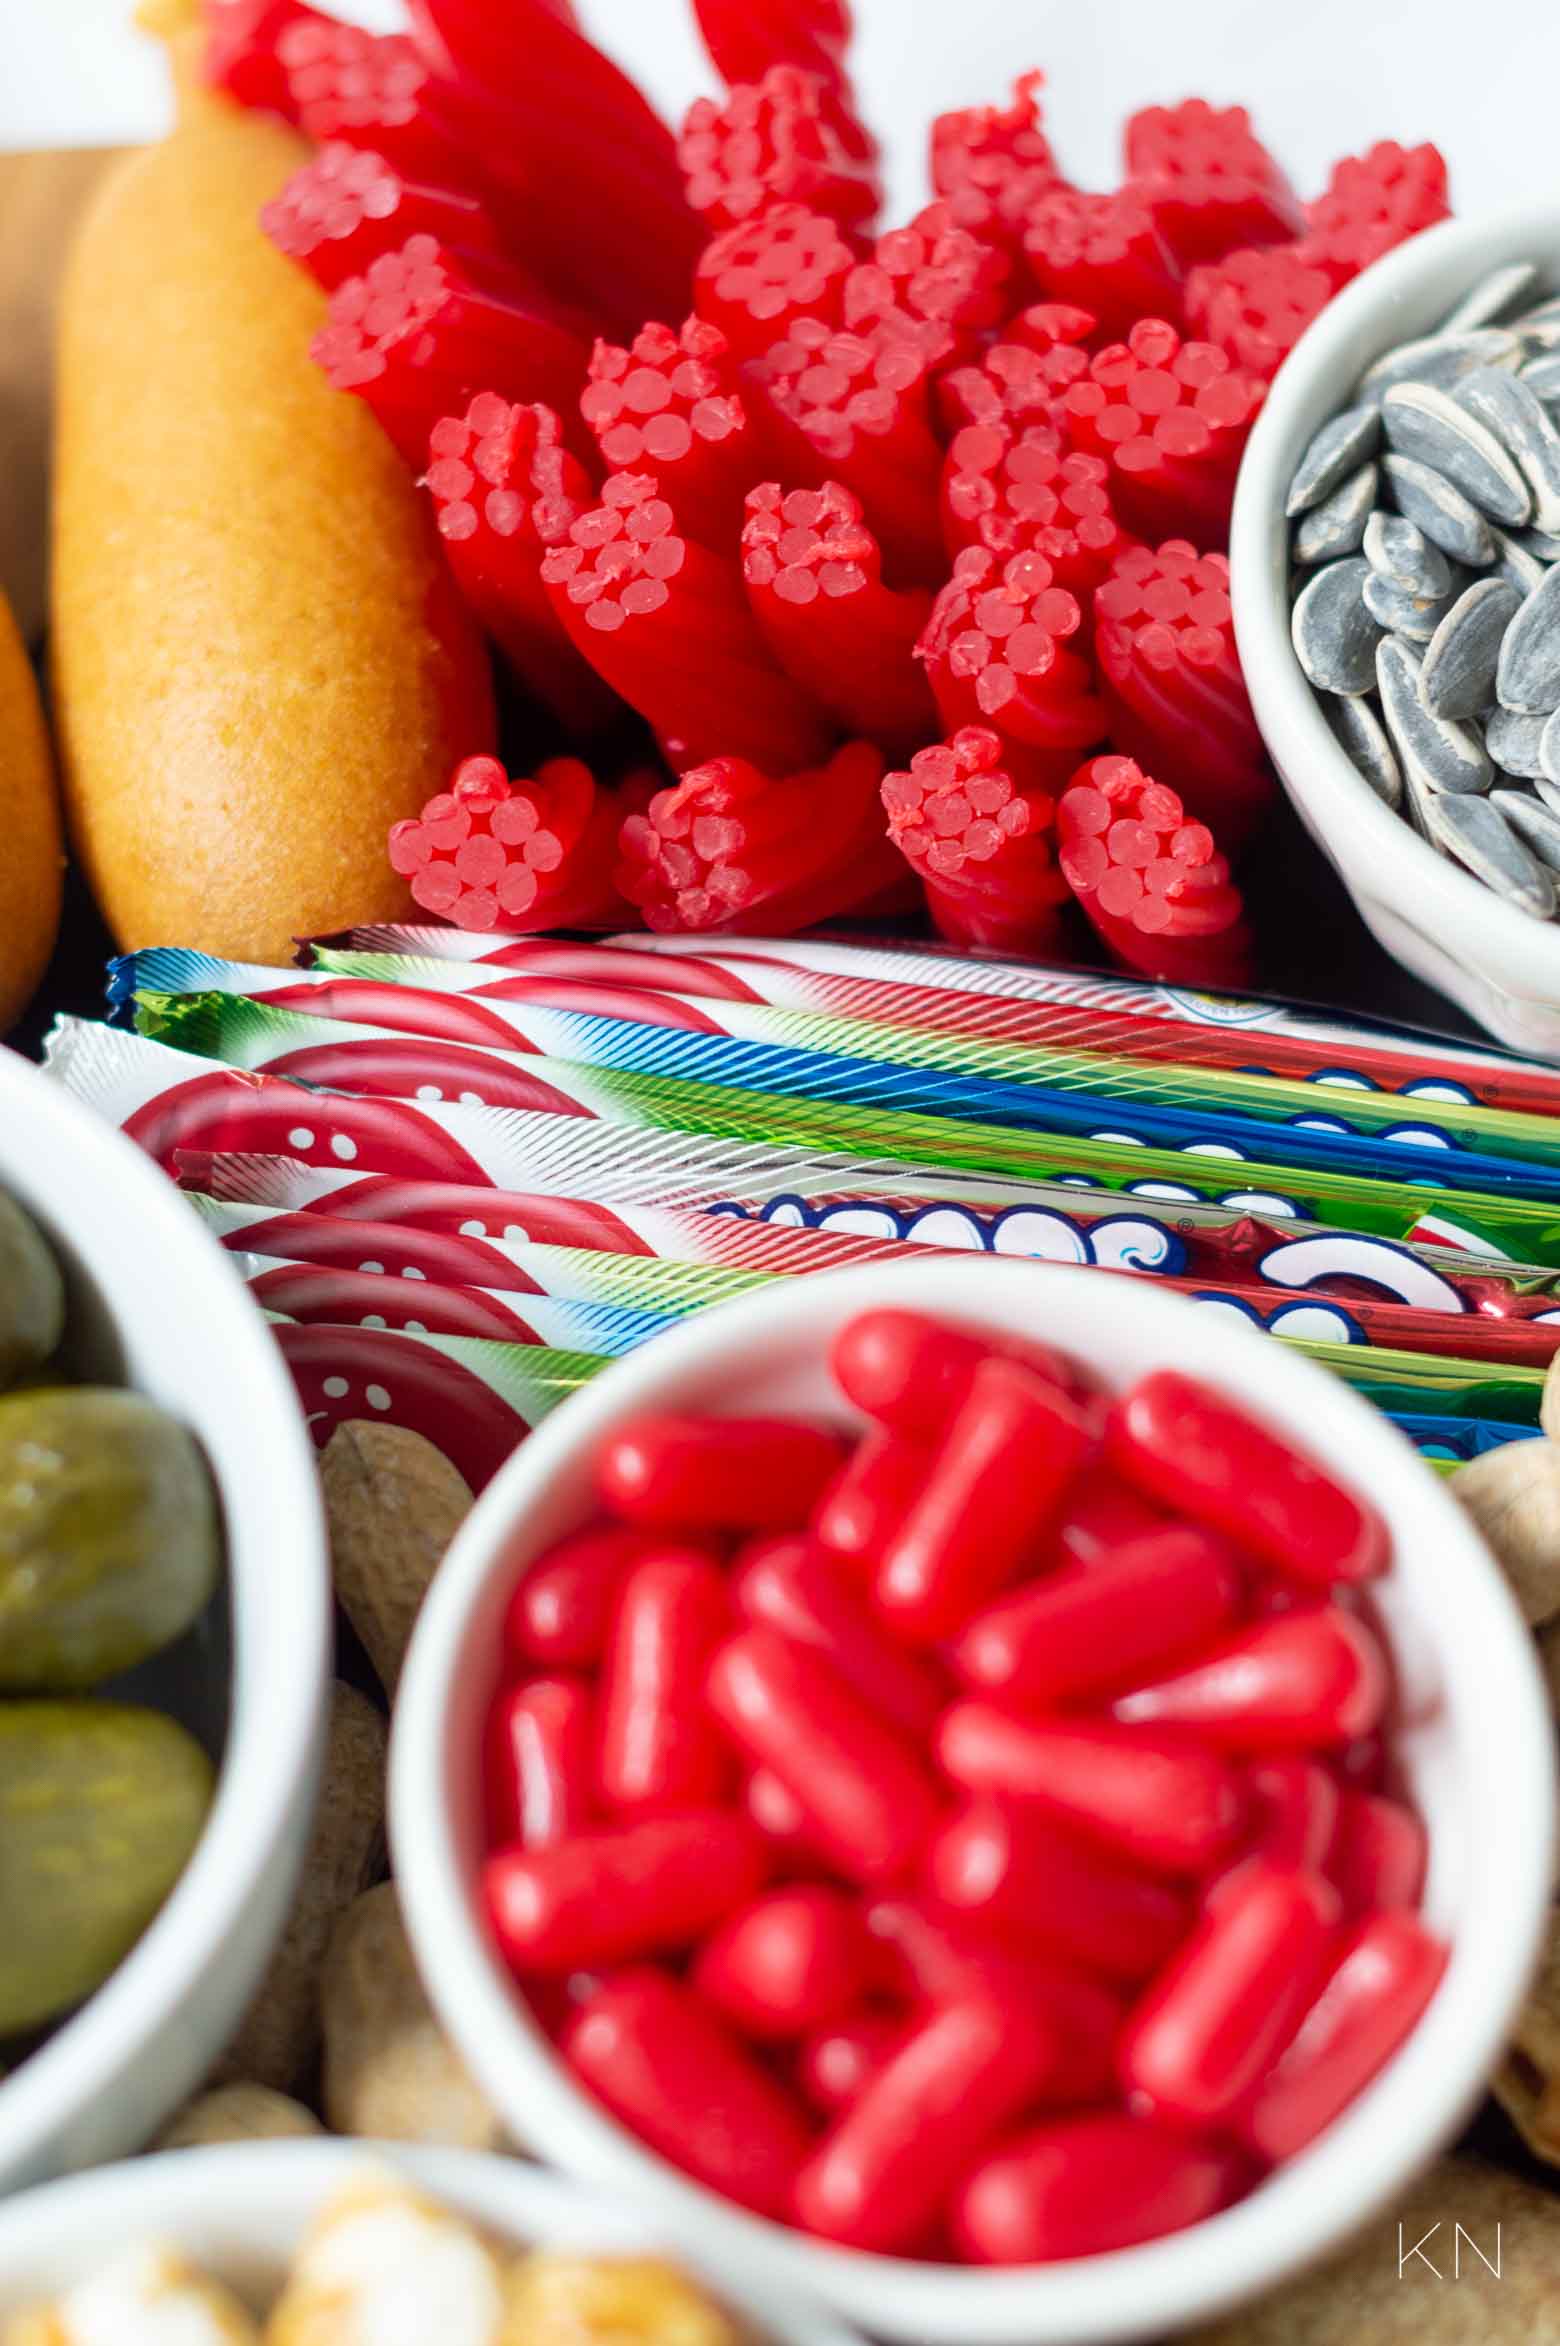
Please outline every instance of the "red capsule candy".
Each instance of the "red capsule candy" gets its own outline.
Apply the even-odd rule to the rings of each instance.
[[[1241,2164],[1229,2152],[1188,2138],[1148,2119],[1103,2112],[1038,2126],[1002,2146],[977,2166],[959,2193],[954,2210],[954,2235],[971,2260],[992,2266],[1041,2263],[1108,2253],[1200,2223],[1229,2202],[1245,2179]]]
[[[761,1839],[746,1820],[722,1811],[701,1811],[587,1832],[545,1849],[502,1853],[489,1859],[482,1876],[487,1917],[504,1958],[518,1971],[551,1974],[598,1967],[690,1945],[758,1892],[766,1867]]]
[[[1275,2163],[1293,2157],[1335,2120],[1399,2047],[1419,2019],[1444,1974],[1448,1950],[1409,1912],[1373,1913],[1351,1933],[1317,1999],[1239,2121],[1238,2132],[1263,2159]]]
[[[819,1501],[809,1528],[813,1541],[827,1553],[856,1563],[873,1559],[899,1525],[922,1486],[929,1462],[929,1447],[885,1430],[864,1436]]]
[[[969,1686],[995,1691],[1019,1705],[1044,1707],[1126,1687],[1148,1667],[1194,1651],[1226,1626],[1236,1613],[1242,1583],[1227,1545],[1196,1528],[1167,1526],[1081,1566],[1075,1566],[993,1604],[970,1620],[953,1647],[953,1664]]]
[[[909,1642],[934,1643],[951,1636],[1026,1565],[1040,1561],[1068,1490],[1096,1443],[1091,1422],[1060,1386],[1011,1361],[991,1357],[980,1364],[932,1459],[921,1494],[878,1559],[873,1592],[885,1619]]]
[[[803,1538],[782,1536],[753,1544],[738,1560],[733,1591],[738,1606],[748,1619],[820,1654],[863,1701],[894,1725],[922,1742],[929,1736],[946,1698],[946,1681],[933,1665],[898,1646],[860,1595],[841,1577],[841,1568]]]
[[[800,2048],[798,2071],[803,2090],[818,2109],[830,2114],[850,2106],[901,2044],[908,2030],[904,2019],[885,2012],[865,2012],[854,2018],[840,2021],[811,2035]]]
[[[1327,1872],[1340,1821],[1341,1796],[1335,1779],[1317,1762],[1301,1758],[1278,1758],[1254,1764],[1246,1772],[1246,1781],[1257,1814],[1252,1850],[1277,1866]]]
[[[1422,1897],[1427,1863],[1426,1833],[1420,1819],[1402,1803],[1370,1793],[1348,1792],[1342,1796],[1337,1837],[1326,1871],[1341,1895],[1346,1915],[1352,1917],[1380,1908],[1413,1908]]]
[[[807,1832],[833,1865],[853,1880],[888,1881],[911,1865],[939,1819],[938,1793],[911,1745],[864,1703],[825,1661],[767,1628],[757,1628],[731,1641],[716,1655],[709,1677],[709,1701],[728,1733],[756,1765],[777,1776],[801,1806]]]
[[[928,1851],[927,1885],[946,1907],[976,1929],[1121,1981],[1140,1981],[1160,1965],[1186,1935],[1191,1913],[1181,1893],[1117,1863],[1031,1809],[978,1800],[943,1829]]]
[[[967,1399],[974,1375],[983,1362],[996,1356],[1021,1361],[1065,1390],[1078,1390],[1078,1372],[1071,1362],[1048,1347],[988,1334],[976,1335],[930,1315],[883,1308],[856,1316],[838,1333],[831,1355],[832,1372],[841,1392],[859,1408],[908,1441],[934,1442]]]
[[[1195,2126],[1220,2125],[1243,2103],[1293,2033],[1326,1971],[1341,1913],[1336,1893],[1316,1875],[1254,1863],[1229,1880],[1186,1945],[1154,1982],[1129,2018],[1121,2047],[1121,2079],[1127,2094],[1154,2114]]]
[[[845,1447],[838,1437],[819,1427],[786,1417],[719,1417],[652,1412],[621,1427],[605,1443],[597,1467],[597,1487],[604,1502],[635,1525],[751,1531],[786,1528],[804,1519],[845,1460]]]
[[[872,1949],[855,1903],[828,1887],[776,1891],[730,1917],[701,1950],[692,1973],[693,1985],[744,2034],[766,2042],[781,2042],[839,2018],[860,2000],[868,1980]]]
[[[1238,1772],[1226,1761],[1185,1738],[1164,1737],[1099,1721],[1018,1717],[991,1705],[968,1701],[947,1711],[938,1734],[937,1754],[945,1771],[971,1791],[1042,1804],[1062,1821],[1134,1863],[1172,1872],[1203,1873],[1231,1850],[1245,1818],[1245,1802]]]
[[[588,1667],[600,1662],[619,1589],[631,1566],[648,1550],[645,1534],[622,1525],[598,1525],[564,1539],[538,1559],[514,1591],[505,1616],[503,1642],[510,1664],[520,1670],[540,1664],[549,1667]]]
[[[595,1707],[590,1689],[578,1680],[540,1678],[499,1693],[490,1714],[486,1749],[487,1841],[492,1850],[519,1844],[530,1849],[546,1848],[584,1830],[591,1818],[595,1743]]]
[[[709,2187],[773,2218],[787,2213],[796,2175],[811,2145],[803,2109],[756,2057],[743,2048],[697,1995],[656,1971],[625,1972],[601,1988],[565,2031],[563,2054],[577,2075],[615,2115],[665,2157]]]
[[[1107,1562],[1117,1550],[1172,1528],[1169,1517],[1106,1467],[1093,1466],[1080,1477],[1070,1493],[1056,1535],[1057,1557],[1062,1564],[1089,1565]]]
[[[795,2187],[794,2212],[805,2229],[857,2248],[893,2254],[913,2247],[934,2219],[974,2155],[1035,2096],[1052,2055],[1047,2035],[1025,2016],[983,2003],[947,2006],[914,2027],[803,2167]]]
[[[799,1802],[777,1776],[765,1769],[754,1769],[743,1784],[742,1805],[748,1817],[773,1846],[773,1852],[787,1861],[783,1870],[815,1870],[820,1861],[817,1845],[808,1839],[805,1815]]]
[[[621,1587],[602,1674],[599,1783],[603,1800],[610,1808],[643,1812],[715,1805],[728,1787],[729,1761],[726,1747],[703,1696],[709,1660],[730,1627],[731,1607],[727,1577],[714,1559],[696,1550],[662,1549],[633,1566]]]
[[[1384,1571],[1389,1553],[1386,1529],[1378,1514],[1307,1457],[1203,1383],[1171,1369],[1145,1376],[1115,1403],[1107,1425],[1109,1464],[1150,1497],[1211,1527],[1284,1574],[1315,1583],[1364,1580]]]
[[[1328,1748],[1369,1733],[1383,1716],[1389,1690],[1385,1656],[1373,1633],[1351,1613],[1331,1606],[1263,1622],[1230,1638],[1178,1673],[1132,1691],[1112,1704],[1113,1717],[1126,1724],[1182,1727],[1229,1749],[1256,1752]]]

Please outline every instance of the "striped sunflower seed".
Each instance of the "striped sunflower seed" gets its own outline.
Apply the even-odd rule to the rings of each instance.
[[[1541,777],[1552,784],[1560,788],[1560,709],[1544,721],[1538,745],[1538,760]]]
[[[1521,376],[1539,399],[1547,404],[1560,403],[1560,351],[1550,351],[1528,361],[1521,369]]]
[[[1380,401],[1388,389],[1411,380],[1446,388],[1476,366],[1518,365],[1524,352],[1517,333],[1496,326],[1451,335],[1437,334],[1411,341],[1388,351],[1362,375],[1356,396],[1360,402]]]
[[[1403,812],[1413,828],[1421,838],[1441,852],[1431,832],[1428,816],[1428,809],[1435,795],[1415,776],[1405,771],[1403,776],[1404,786]]]
[[[1358,552],[1363,539],[1365,527],[1374,507],[1379,483],[1378,468],[1374,462],[1367,462],[1319,505],[1310,509],[1299,521],[1294,538],[1294,558],[1303,565],[1313,565]]]
[[[1415,653],[1395,636],[1387,636],[1376,649],[1376,670],[1386,728],[1405,772],[1436,793],[1471,795],[1487,790],[1493,779],[1493,765],[1475,728],[1435,714],[1427,704],[1422,690],[1421,663]]]
[[[1455,573],[1449,593],[1436,598],[1408,595],[1372,570],[1361,592],[1367,610],[1380,626],[1418,646],[1427,646],[1461,593],[1462,573]]]
[[[1560,324],[1560,294],[1551,294],[1510,321],[1512,330],[1524,334],[1544,327],[1551,323]]]
[[[1553,313],[1514,324],[1512,330],[1519,333],[1528,360],[1545,356],[1560,349],[1560,308]]]
[[[1510,533],[1512,540],[1545,567],[1560,560],[1560,536],[1529,527],[1521,531]]]
[[[1560,430],[1530,386],[1519,377],[1503,370],[1479,369],[1457,386],[1456,401],[1485,425],[1511,457],[1528,486],[1533,500],[1532,525],[1547,534],[1560,527]]]
[[[1560,784],[1555,783],[1548,776],[1540,775],[1534,781],[1535,791],[1540,800],[1554,811],[1560,814]]]
[[[1356,406],[1345,409],[1322,426],[1308,446],[1292,478],[1285,510],[1291,519],[1323,503],[1376,452],[1380,438],[1380,411],[1376,406]]]
[[[1382,632],[1364,605],[1362,593],[1371,571],[1362,557],[1350,557],[1317,570],[1297,598],[1292,615],[1292,638],[1300,663],[1310,681],[1321,690],[1347,695],[1369,691],[1375,680],[1375,651]]]
[[[1493,701],[1502,640],[1523,599],[1517,589],[1496,578],[1475,580],[1458,598],[1437,626],[1424,657],[1420,687],[1429,710],[1439,716],[1463,720],[1480,715]]]
[[[1525,600],[1509,625],[1503,642],[1497,676],[1497,696],[1505,706],[1530,713],[1548,713],[1560,705],[1560,564],[1550,567],[1543,582]]]
[[[1503,773],[1519,779],[1536,781],[1541,773],[1540,746],[1547,719],[1543,716],[1530,715],[1496,706],[1485,726],[1485,743],[1488,754]]]
[[[1455,334],[1505,320],[1530,293],[1538,282],[1539,271],[1534,263],[1520,262],[1503,266],[1492,271],[1467,294],[1442,321],[1438,331],[1442,335]]]
[[[1345,697],[1330,695],[1323,700],[1323,712],[1344,753],[1378,797],[1389,807],[1398,808],[1403,798],[1403,774],[1390,741],[1371,700],[1364,696]]]
[[[1388,454],[1382,461],[1382,473],[1401,515],[1414,522],[1443,553],[1480,569],[1493,560],[1495,547],[1490,523],[1453,483],[1431,467],[1411,457]]]
[[[1536,797],[1521,791],[1499,789],[1491,792],[1490,800],[1534,856],[1551,871],[1560,871],[1560,816]]]
[[[1382,407],[1383,430],[1393,451],[1425,462],[1463,491],[1472,503],[1492,520],[1516,527],[1533,520],[1533,494],[1515,462],[1493,433],[1446,391],[1418,382],[1407,382],[1388,389]]]
[[[1547,563],[1533,552],[1515,535],[1496,529],[1493,533],[1496,550],[1495,559],[1490,575],[1501,578],[1511,585],[1524,597],[1542,582]]]
[[[1439,599],[1451,591],[1454,576],[1445,556],[1414,523],[1398,515],[1377,510],[1367,521],[1362,543],[1362,551],[1376,573],[1404,593],[1432,600]]]
[[[1537,919],[1546,920],[1554,915],[1556,900],[1554,879],[1517,836],[1502,814],[1483,798],[1432,796],[1425,809],[1433,843],[1506,900]]]

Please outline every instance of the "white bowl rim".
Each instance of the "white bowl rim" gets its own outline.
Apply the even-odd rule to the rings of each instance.
[[[1271,1338],[1140,1281],[1014,1258],[1003,1264],[1008,1297],[1015,1277],[1071,1292],[1107,1325],[1155,1336],[1157,1356],[1259,1397],[1258,1410],[1292,1426],[1340,1421],[1356,1481],[1424,1476],[1417,1495],[1439,1520],[1439,1550],[1454,1568],[1465,1613],[1458,1639],[1442,1654],[1451,1675],[1479,1667],[1489,1728],[1476,1753],[1485,1782],[1501,1780],[1508,1794],[1479,1833],[1469,1872],[1498,1891],[1499,1924],[1480,1909],[1408,2045],[1316,2147],[1232,2210],[1178,2235],[1107,2256],[1013,2271],[930,2265],[840,2249],[745,2213],[646,2149],[569,2079],[544,2039],[521,2019],[468,1898],[444,1812],[444,1719],[469,1615],[491,1576],[514,1568],[503,1549],[558,1466],[592,1447],[623,1413],[656,1405],[665,1382],[724,1352],[762,1360],[765,1343],[888,1301],[979,1322],[969,1287],[970,1257],[914,1266],[881,1265],[784,1282],[706,1312],[610,1367],[545,1420],[482,1496],[447,1557],[421,1616],[401,1684],[391,1752],[391,1832],[403,1913],[435,2007],[499,2110],[565,2170],[688,2214],[779,2286],[814,2294],[869,2330],[909,2340],[944,2334],[987,2346],[1101,2346],[1202,2320],[1271,2286],[1341,2242],[1427,2164],[1477,2103],[1532,1974],[1550,1901],[1555,1823],[1555,1742],[1532,1642],[1504,1579],[1471,1522],[1393,1425],[1339,1379]]]
[[[225,1252],[200,1225],[170,1180],[139,1148],[16,1053],[0,1048],[0,1121],[16,1115],[24,1129],[49,1132],[55,1150],[102,1157],[104,1189],[150,1259],[179,1263],[179,1283],[191,1314],[222,1330],[236,1404],[241,1396],[264,1423],[274,1506],[294,1530],[292,1555],[250,1553],[260,1546],[226,1506],[228,1593],[234,1629],[234,1667],[226,1743],[211,1808],[195,1851],[158,1915],[102,1987],[0,2085],[0,2169],[23,2163],[62,2121],[114,2085],[205,1972],[224,1961],[227,1938],[252,1888],[258,1862],[272,1862],[299,1800],[312,1800],[333,1627],[322,1499],[314,1451],[285,1361]],[[249,1699],[243,1718],[238,1700],[248,1624],[285,1610],[291,1644],[290,1662]]]
[[[1364,851],[1402,860],[1402,893],[1413,893],[1416,927],[1459,940],[1459,959],[1471,927],[1483,933],[1483,955],[1531,962],[1524,983],[1545,1000],[1560,999],[1560,924],[1539,922],[1511,907],[1453,861],[1438,854],[1405,819],[1379,800],[1342,750],[1294,653],[1285,585],[1287,563],[1272,577],[1274,539],[1289,528],[1283,514],[1291,438],[1304,418],[1312,433],[1347,401],[1343,390],[1312,416],[1318,386],[1335,368],[1357,334],[1379,311],[1384,319],[1380,350],[1399,338],[1387,329],[1392,303],[1461,252],[1478,253],[1468,283],[1500,257],[1534,258],[1552,250],[1560,270],[1560,204],[1509,206],[1492,215],[1445,220],[1386,253],[1333,299],[1304,332],[1276,376],[1250,435],[1238,476],[1230,533],[1231,594],[1237,647],[1260,729],[1272,744],[1281,776],[1287,759],[1305,766],[1309,788],[1359,831]]]
[[[767,2333],[765,2346],[860,2346],[860,2341],[821,2307],[772,2294],[756,2302],[738,2272],[709,2257],[696,2237],[649,2212],[519,2157],[363,2138],[298,2138],[212,2145],[144,2155],[34,2187],[0,2206],[0,2321],[8,2313],[17,2265],[32,2270],[55,2259],[73,2258],[83,2244],[140,2239],[187,2247],[200,2263],[201,2247],[181,2237],[180,2224],[246,2232],[257,2216],[300,2227],[324,2199],[367,2172],[389,2169],[456,2211],[510,2233],[516,2245],[569,2245],[606,2252],[663,2252],[686,2266]]]

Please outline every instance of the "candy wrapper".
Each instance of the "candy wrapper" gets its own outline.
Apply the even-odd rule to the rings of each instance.
[[[695,1085],[648,1084],[620,1076],[619,1123],[592,1123],[579,1103],[533,1077],[526,1108],[492,1108],[435,1098],[361,1097],[213,1066],[197,1057],[87,1022],[62,1018],[48,1040],[50,1070],[173,1172],[181,1150],[281,1155],[311,1165],[489,1187],[684,1205],[709,1202],[712,1173],[726,1199],[751,1203],[816,1186],[866,1199],[916,1195],[1000,1208],[1031,1203],[1035,1180],[1144,1197],[1162,1205],[1207,1204],[1395,1238],[1413,1238],[1430,1222],[1484,1257],[1560,1267],[1560,1214],[1547,1204],[1516,1197],[1480,1198],[1424,1183],[1378,1182],[1241,1161],[1237,1176],[1224,1155],[1151,1150],[1128,1143],[1041,1143],[1027,1136],[908,1115],[885,1117]],[[350,1060],[337,1080],[372,1079],[384,1061]],[[406,1039],[378,1037],[376,1053]]]
[[[1285,1075],[1338,1087],[1385,1090],[1430,1103],[1461,1101],[1560,1116],[1560,1069],[1500,1053],[1365,1024],[1341,1024],[1277,1003],[999,959],[937,946],[881,947],[825,938],[689,940],[633,934],[584,943],[537,936],[475,936],[447,926],[368,926],[305,945],[301,957],[321,966],[346,967],[339,955],[352,952],[439,958],[527,975],[540,990],[553,980],[748,1002],[1018,1042],[1069,1044],[1174,1062]]]
[[[490,1286],[442,1281],[415,1269],[396,1274],[308,1255],[294,1258],[273,1246],[233,1250],[236,1265],[261,1307],[276,1317],[302,1323],[325,1323],[412,1334],[474,1338],[511,1345],[616,1357],[633,1350],[698,1303],[661,1311],[603,1301],[589,1293],[590,1280],[559,1274],[550,1287],[509,1290],[502,1278]]]
[[[1214,1138],[1239,1139],[1281,1155],[1296,1146],[1290,1127],[1418,1149],[1440,1148],[1552,1167],[1560,1162],[1560,1118],[1436,1099],[1407,1111],[1400,1095],[1333,1083],[1324,1104],[1314,1083],[1244,1071],[1180,1066],[1124,1055],[1086,1027],[1078,1049],[906,1027],[892,1022],[893,990],[885,988],[870,1018],[593,985],[571,1001],[567,981],[550,980],[551,1001],[537,1000],[526,977],[497,974],[485,964],[344,953],[325,947],[309,972],[296,974],[179,951],[144,951],[115,963],[111,993],[148,1033],[161,1033],[159,997],[225,995],[267,1008],[423,1035],[455,1044],[535,1051],[556,1059],[828,1096],[902,1097],[1003,1123],[1026,1121],[1012,1101],[1012,1086],[1022,1086],[1041,1129],[1054,1129],[1055,1093],[1078,1093],[1121,1110],[1145,1139],[1176,1139],[1189,1121]],[[884,1070],[875,1084],[817,1064],[819,1057]],[[749,1054],[722,1047],[722,1041],[760,1047],[752,1070]],[[906,1071],[899,1086],[886,1077],[888,1069]],[[1281,1133],[1255,1133],[1254,1125],[1278,1125]]]

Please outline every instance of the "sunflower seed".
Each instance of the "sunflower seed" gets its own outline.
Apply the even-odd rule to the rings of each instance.
[[[1436,792],[1473,795],[1490,787],[1494,769],[1477,732],[1471,727],[1435,714],[1427,705],[1421,685],[1421,662],[1410,648],[1390,635],[1377,648],[1376,669],[1386,727],[1406,774],[1417,777],[1424,786]]]
[[[1560,788],[1560,710],[1556,710],[1544,723],[1538,746],[1539,767],[1543,779]]]
[[[1547,564],[1512,534],[1496,529],[1493,533],[1497,555],[1489,575],[1502,579],[1524,597],[1542,582]]]
[[[1347,694],[1370,691],[1375,678],[1375,650],[1381,631],[1362,603],[1362,590],[1371,573],[1363,558],[1351,557],[1318,570],[1299,595],[1292,614],[1292,635],[1297,655],[1309,680],[1321,690]]]
[[[1490,793],[1490,800],[1534,856],[1551,871],[1560,871],[1560,817],[1535,797],[1525,792],[1502,789]]]
[[[1352,475],[1321,504],[1310,509],[1300,520],[1294,535],[1294,558],[1303,565],[1312,565],[1357,552],[1361,544],[1366,523],[1375,504],[1379,478],[1376,463],[1368,462]]]
[[[1501,813],[1482,798],[1431,797],[1425,810],[1433,842],[1506,900],[1540,920],[1553,916],[1556,902],[1554,880],[1517,837]]]
[[[1560,560],[1560,536],[1530,527],[1510,534],[1510,539],[1545,567]]]
[[[1524,334],[1541,329],[1552,323],[1560,324],[1560,294],[1551,294],[1510,322],[1513,331]]]
[[[1441,335],[1462,333],[1503,319],[1530,293],[1537,281],[1539,273],[1536,264],[1521,262],[1495,269],[1479,282],[1443,320],[1438,330]]]
[[[1412,381],[1392,387],[1385,396],[1382,409],[1383,428],[1392,450],[1429,464],[1460,488],[1472,503],[1494,520],[1519,527],[1532,519],[1533,503],[1531,491],[1514,461],[1493,433],[1446,391]]]
[[[1479,568],[1488,564],[1494,557],[1494,542],[1489,522],[1451,482],[1431,467],[1412,458],[1387,454],[1381,469],[1401,515],[1414,522],[1439,549],[1455,559]]]
[[[1446,559],[1415,524],[1397,515],[1377,510],[1367,522],[1361,547],[1374,572],[1405,593],[1436,600],[1452,588],[1452,570]]]
[[[1552,313],[1515,324],[1513,328],[1520,336],[1528,360],[1545,356],[1560,349],[1560,308]]]
[[[1371,700],[1363,696],[1347,697],[1328,695],[1323,702],[1323,712],[1344,753],[1378,797],[1391,808],[1399,807],[1403,796],[1402,773],[1388,737]]]
[[[1468,587],[1438,624],[1424,657],[1420,688],[1427,706],[1435,715],[1463,720],[1477,716],[1492,703],[1502,639],[1523,598],[1516,589],[1503,581],[1484,577]]]
[[[1505,706],[1531,713],[1548,713],[1560,705],[1560,564],[1550,568],[1542,584],[1525,599],[1504,636],[1497,676],[1498,697]]]
[[[1420,647],[1428,644],[1461,593],[1462,573],[1455,573],[1449,593],[1440,597],[1410,596],[1373,571],[1363,586],[1362,599],[1369,614],[1383,628]]]
[[[1474,366],[1518,365],[1523,349],[1516,333],[1494,326],[1452,335],[1437,334],[1411,341],[1387,352],[1362,375],[1357,393],[1358,400],[1378,402],[1395,385],[1411,381],[1448,387]]]
[[[1483,423],[1511,457],[1533,496],[1532,525],[1547,533],[1560,527],[1560,432],[1529,384],[1504,370],[1479,369],[1457,386],[1456,402]]]
[[[1555,783],[1545,776],[1540,775],[1534,778],[1534,789],[1541,802],[1560,814],[1560,784]]]
[[[1285,510],[1290,519],[1324,502],[1375,452],[1380,440],[1380,412],[1376,406],[1350,406],[1324,424],[1309,444],[1292,478]]]
[[[1417,776],[1405,771],[1403,776],[1404,786],[1403,812],[1418,835],[1432,846],[1436,845],[1429,826],[1428,809],[1434,795]]]
[[[1497,707],[1488,718],[1485,731],[1486,750],[1496,765],[1507,775],[1526,780],[1537,780],[1541,772],[1540,745],[1547,719]]]
[[[1528,361],[1521,369],[1521,377],[1540,400],[1547,404],[1560,403],[1560,351],[1550,351]]]

